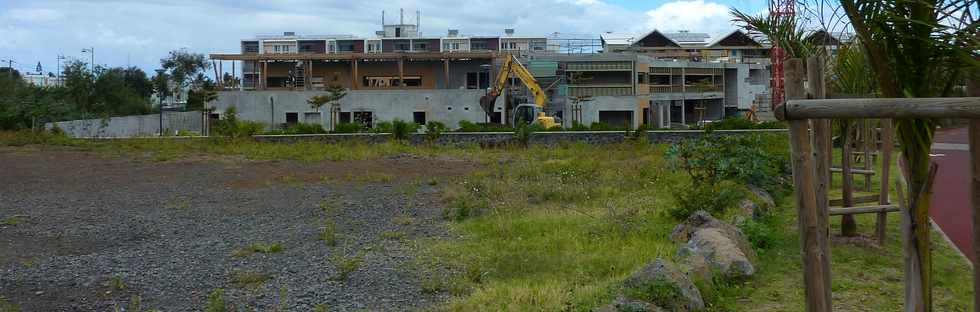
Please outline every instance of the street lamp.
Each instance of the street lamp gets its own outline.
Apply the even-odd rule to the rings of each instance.
[[[95,64],[94,59],[94,47],[89,47],[91,48],[85,48],[80,51],[83,53],[90,53],[91,61],[91,69],[93,73],[95,72],[94,68]]]
[[[163,113],[164,109],[163,104],[165,93],[163,89],[167,87],[166,85],[166,81],[165,81],[157,86],[157,93],[159,105],[159,136],[162,137],[163,135]],[[165,71],[164,69],[156,69],[157,77],[159,79],[163,79],[163,75]]]

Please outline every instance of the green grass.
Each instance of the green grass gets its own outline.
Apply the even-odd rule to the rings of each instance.
[[[256,253],[268,254],[281,252],[284,248],[282,244],[277,242],[275,243],[265,243],[257,242],[241,248],[236,249],[232,253],[232,257],[247,257],[252,255]]]
[[[230,278],[230,282],[237,287],[242,288],[257,288],[263,285],[267,281],[273,277],[271,275],[259,272],[243,271],[236,271],[231,274]]]
[[[28,217],[25,215],[12,215],[14,216],[7,217],[0,220],[0,225],[12,226],[16,226],[22,224],[26,221]]]
[[[361,252],[353,255],[346,255],[340,252],[338,252],[331,257],[331,262],[336,268],[337,274],[334,278],[339,281],[346,281],[350,275],[358,270],[364,262],[364,256]]]

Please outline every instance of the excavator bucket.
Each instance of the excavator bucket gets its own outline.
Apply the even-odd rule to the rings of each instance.
[[[480,97],[480,105],[483,110],[488,114],[489,114],[493,113],[494,105],[495,107],[496,97],[492,95],[485,95]]]

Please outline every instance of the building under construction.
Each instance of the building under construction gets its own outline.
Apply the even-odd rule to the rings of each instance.
[[[215,118],[229,107],[236,106],[241,118],[263,122],[275,127],[298,123],[317,123],[329,128],[336,124],[356,122],[370,125],[377,122],[398,119],[424,123],[433,119],[454,127],[459,121],[507,123],[510,107],[527,101],[528,95],[515,79],[505,96],[499,97],[489,113],[479,104],[499,69],[499,57],[514,55],[527,67],[548,95],[545,110],[569,127],[576,123],[587,125],[600,122],[616,127],[635,128],[643,124],[653,127],[679,127],[718,119],[752,109],[763,111],[768,107],[768,47],[738,30],[712,40],[708,35],[688,32],[664,33],[655,30],[641,36],[605,34],[590,38],[520,36],[511,28],[496,36],[466,35],[453,28],[440,36],[421,35],[416,24],[406,23],[402,17],[397,23],[382,22],[382,29],[369,38],[346,35],[309,36],[292,33],[241,40],[240,54],[211,54],[217,72],[229,70],[241,79],[239,86],[226,86],[215,105]],[[347,95],[335,106],[317,112],[306,103],[308,99],[323,92],[329,85],[347,88]]]

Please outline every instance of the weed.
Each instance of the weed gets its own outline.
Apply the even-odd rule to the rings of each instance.
[[[105,284],[110,290],[117,291],[121,291],[127,289],[127,285],[124,282],[121,277],[117,276],[114,276],[108,280]]]
[[[347,280],[350,275],[351,274],[359,269],[363,262],[363,255],[359,253],[352,256],[347,256],[339,252],[332,256],[331,262],[333,263],[336,268],[337,272],[336,280],[343,281]]]
[[[337,246],[339,239],[339,235],[337,232],[337,227],[335,221],[328,219],[323,221],[323,227],[321,228],[320,239],[328,246],[332,247]]]
[[[425,135],[427,143],[434,144],[438,140],[442,133],[448,130],[445,124],[435,121],[429,121],[425,126]]]
[[[12,226],[16,226],[21,224],[25,222],[27,220],[28,216],[24,215],[14,215],[0,220],[0,225]]]
[[[336,206],[331,202],[326,200],[322,200],[317,206],[323,213],[329,216],[331,216],[335,215],[337,211]]]
[[[437,179],[433,178],[432,178],[426,183],[430,186],[434,186],[438,185],[439,181]]]
[[[19,312],[22,310],[19,306],[12,303],[7,300],[4,296],[0,295],[0,312]]]
[[[314,312],[328,312],[329,310],[328,306],[325,304],[319,304],[314,307]]]
[[[675,284],[662,279],[657,279],[635,287],[631,287],[624,289],[624,295],[629,298],[646,301],[671,311],[677,311],[685,309],[676,305],[682,296],[681,291]]]
[[[237,257],[246,257],[256,253],[268,254],[281,252],[284,248],[281,243],[276,242],[276,243],[267,244],[265,243],[254,243],[245,247],[237,249],[233,251],[232,256]]]
[[[226,312],[226,304],[224,298],[224,289],[218,288],[211,292],[208,296],[208,301],[207,305],[204,310],[206,312]]]
[[[402,232],[396,231],[386,231],[382,233],[381,234],[381,238],[385,240],[402,240],[406,238],[406,234]]]
[[[185,210],[189,209],[190,205],[190,201],[188,198],[179,197],[171,199],[168,203],[165,204],[165,208],[175,210]]]
[[[412,217],[403,215],[401,216],[395,217],[393,221],[394,221],[395,224],[403,226],[407,226],[411,225],[415,223],[415,219]]]
[[[242,271],[234,271],[231,276],[231,283],[235,285],[240,288],[257,288],[264,284],[267,281],[272,278],[270,275],[263,273],[258,272]]]

